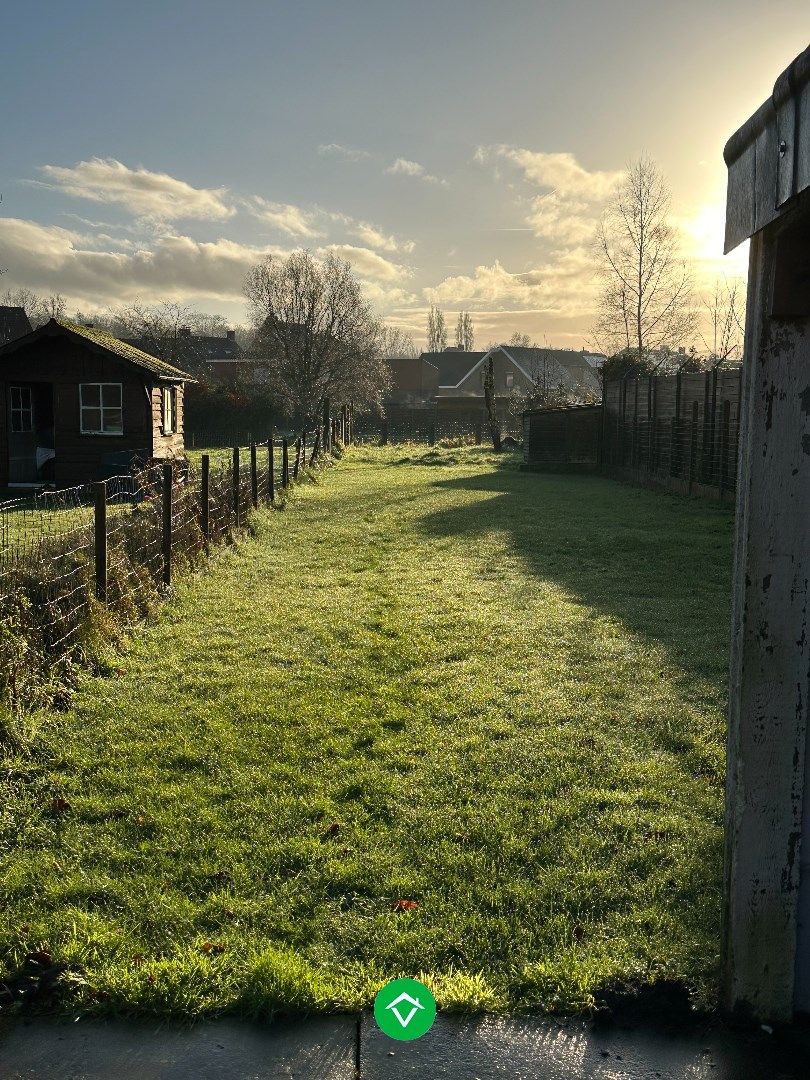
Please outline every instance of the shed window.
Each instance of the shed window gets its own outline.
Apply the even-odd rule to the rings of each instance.
[[[506,388],[508,389],[512,389],[514,385],[514,372],[508,372],[505,374]]]
[[[31,386],[10,386],[10,419],[12,432],[29,432],[33,430],[33,412]]]
[[[123,435],[122,401],[122,384],[114,383],[82,383],[80,387],[80,429],[83,434]]]
[[[163,435],[176,433],[177,427],[177,391],[176,387],[163,387],[162,394]]]

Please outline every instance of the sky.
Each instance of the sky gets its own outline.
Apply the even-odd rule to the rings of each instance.
[[[4,105],[0,164],[0,291],[22,287],[65,296],[72,312],[173,299],[242,324],[247,317],[241,291],[244,275],[261,257],[305,247],[317,255],[332,249],[351,262],[379,316],[423,342],[426,307],[440,304],[452,327],[459,309],[472,311],[480,347],[520,331],[546,344],[579,348],[590,343],[595,287],[592,238],[600,215],[628,163],[645,153],[654,159],[671,185],[673,217],[702,291],[717,278],[745,275],[745,246],[725,258],[722,249],[726,173],[721,151],[727,138],[771,93],[775,78],[810,41],[808,0],[666,0],[487,0],[297,0],[287,3],[250,0],[142,0],[137,4],[29,0],[5,12],[0,94]]]

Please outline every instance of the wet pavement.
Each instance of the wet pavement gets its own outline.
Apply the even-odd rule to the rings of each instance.
[[[37,1019],[0,1026],[0,1080],[320,1080],[573,1080],[808,1080],[810,1076],[810,1030],[795,1030],[776,1034],[734,1032],[716,1026],[671,1034],[616,1023],[603,1027],[577,1022],[487,1017],[469,1018],[440,1016],[427,1036],[410,1043],[394,1042],[379,1031],[370,1012],[361,1018],[349,1015],[254,1023],[226,1019],[185,1028],[145,1022],[79,1020],[73,1023]]]

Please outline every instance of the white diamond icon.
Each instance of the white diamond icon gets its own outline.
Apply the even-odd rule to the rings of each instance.
[[[425,1009],[419,1000],[403,992],[396,999],[386,1006],[386,1010],[391,1010],[403,1029],[407,1027],[413,1019],[417,1012]],[[410,1010],[404,1015],[404,1009],[401,1013],[399,1006],[404,1002],[411,1006]]]

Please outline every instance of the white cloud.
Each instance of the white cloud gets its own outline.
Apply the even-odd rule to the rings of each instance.
[[[507,160],[521,169],[526,180],[538,186],[553,189],[563,196],[575,196],[589,202],[601,202],[608,198],[622,178],[622,171],[588,171],[578,162],[573,154],[566,152],[546,152],[534,151],[524,148],[501,145],[493,148],[478,148],[475,160],[486,161],[492,155]]]
[[[311,238],[319,237],[324,234],[317,229],[315,212],[305,210],[292,204],[269,201],[259,196],[254,196],[247,204],[251,212],[260,220],[294,237]]]
[[[370,158],[371,154],[364,150],[347,147],[335,142],[327,144],[322,144],[318,146],[318,153],[322,155],[328,155],[340,157],[350,161],[358,161]]]
[[[447,186],[447,181],[432,174],[428,173],[424,166],[417,162],[399,157],[391,165],[386,168],[386,173],[393,175],[400,175],[415,178],[427,183]]]
[[[153,172],[143,168],[132,169],[117,160],[94,157],[88,161],[80,161],[72,168],[46,164],[40,170],[49,180],[43,184],[71,195],[101,203],[121,205],[137,216],[162,221],[186,219],[224,220],[232,216],[236,211],[223,200],[228,190],[224,188],[211,189],[197,188],[165,173]]]
[[[392,262],[368,248],[363,248],[348,244],[331,244],[318,249],[317,254],[321,256],[331,253],[349,262],[360,277],[381,281],[398,281],[409,275],[411,271],[406,267]]]
[[[413,252],[416,246],[414,241],[402,239],[392,235],[386,235],[384,231],[369,222],[358,220],[346,214],[333,212],[328,215],[331,220],[343,224],[349,234],[359,239],[367,246],[378,250],[382,250],[394,253],[399,252],[409,254]]]
[[[161,299],[214,299],[222,301],[242,300],[242,282],[247,271],[265,254],[286,255],[286,250],[275,247],[254,247],[223,239],[202,243],[184,235],[164,235],[153,240],[152,244],[127,251],[96,250],[89,247],[81,235],[61,228],[13,218],[0,218],[0,247],[9,274],[3,278],[11,289],[24,286],[41,293],[62,293],[71,304],[90,309],[140,299],[149,302]]]
[[[593,260],[587,248],[553,251],[547,263],[541,267],[521,272],[510,272],[497,260],[491,265],[478,265],[472,274],[449,276],[434,287],[424,290],[425,300],[452,308],[486,312],[498,311],[543,316],[590,318],[593,312]]]
[[[505,145],[491,147],[477,147],[473,158],[479,163],[506,161],[521,170],[525,181],[533,186],[548,189],[543,194],[530,197],[527,219],[536,236],[570,247],[587,243],[593,238],[601,211],[623,177],[621,172],[600,170],[588,171],[577,160],[573,154],[565,152],[543,152]]]

